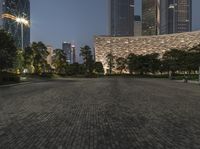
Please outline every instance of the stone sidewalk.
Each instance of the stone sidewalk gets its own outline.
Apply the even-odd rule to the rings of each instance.
[[[166,80],[148,79],[123,79],[119,78],[113,79],[105,79],[67,79],[45,82],[40,82],[5,88],[0,88],[0,149],[177,149],[200,149],[200,87],[192,84],[184,84]]]

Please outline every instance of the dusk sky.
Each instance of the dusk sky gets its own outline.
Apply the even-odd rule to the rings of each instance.
[[[51,45],[55,48],[61,48],[62,42],[65,41],[70,42],[74,41],[79,49],[80,46],[87,44],[92,47],[93,39],[93,35],[103,35],[107,34],[108,29],[108,25],[107,21],[108,21],[107,11],[108,9],[107,4],[107,0],[31,0],[31,20],[32,24],[31,29],[31,41],[43,41],[46,45]],[[193,0],[193,30],[200,29],[200,12],[199,8],[200,4],[200,0]],[[140,4],[141,0],[136,0],[136,14],[140,14]]]

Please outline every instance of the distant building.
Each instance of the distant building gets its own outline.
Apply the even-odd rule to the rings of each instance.
[[[67,42],[63,42],[62,47],[62,48],[64,51],[66,55],[67,61],[69,63],[71,63],[71,58],[72,48],[72,44]]]
[[[168,18],[169,22],[168,23],[169,33],[175,33],[188,32],[192,30],[192,0],[168,0]]]
[[[141,36],[142,34],[142,26],[141,17],[137,15],[135,16],[134,17],[134,36]]]
[[[195,31],[197,32],[189,32],[170,34],[162,35],[134,37],[122,37],[100,36],[96,36],[94,40],[96,61],[102,62],[105,72],[109,69],[109,68],[106,57],[110,52],[111,50],[114,57],[121,57],[125,58],[132,53],[138,55],[144,55],[148,54],[157,53],[162,57],[165,52],[170,50],[171,49],[175,48],[176,49],[188,50],[194,47],[199,45],[200,41],[200,31]]]
[[[73,43],[71,47],[72,49],[72,58],[71,62],[74,63],[76,63],[77,62],[76,57],[76,47]]]
[[[21,25],[18,23],[16,21],[18,17],[25,18],[30,24],[30,1],[28,0],[0,0],[0,28],[1,28],[10,33],[13,37],[15,41],[17,47],[22,47],[21,43]],[[23,47],[26,47],[30,45],[30,26],[25,26],[24,24],[23,31],[23,40],[24,38],[23,45],[24,43]]]
[[[65,53],[67,58],[67,62],[70,64],[77,62],[76,59],[76,49],[75,44],[66,42],[63,42],[62,46],[62,50],[63,49]]]
[[[154,35],[169,34],[173,33],[190,32],[192,29],[192,0],[142,0],[142,35]]]
[[[110,14],[110,25],[109,23],[110,28],[110,32],[111,36],[133,36],[134,34],[134,0],[109,0]]]
[[[157,17],[157,9],[158,11],[157,7],[158,5],[157,0],[142,0],[142,35],[156,35],[157,33],[157,24],[158,26],[157,20],[158,22]]]

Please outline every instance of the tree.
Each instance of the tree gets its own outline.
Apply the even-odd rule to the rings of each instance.
[[[109,74],[112,74],[112,71],[114,67],[114,63],[115,65],[114,60],[115,58],[112,53],[109,53],[106,57],[106,59],[108,64],[109,70]]]
[[[66,68],[68,64],[67,63],[67,58],[65,54],[64,50],[60,49],[56,49],[55,51],[54,49],[53,64],[53,65],[55,68],[56,73],[61,74],[65,74],[66,72]]]
[[[92,56],[91,48],[90,47],[86,45],[87,46],[81,47],[81,52],[80,50],[81,53],[80,54],[83,58],[84,64],[86,69],[86,73],[92,74],[93,73],[94,65],[93,54]]]
[[[76,75],[81,74],[81,65],[78,63],[72,63],[74,64],[70,64],[67,68],[67,74],[70,75]]]
[[[27,68],[28,73],[34,73],[34,65],[33,67],[34,61],[34,52],[32,48],[30,47],[26,47],[24,51],[24,66],[26,70]]]
[[[34,61],[33,65],[35,69],[35,73],[40,74],[46,72],[46,71],[48,67],[47,61],[47,57],[49,53],[48,54],[47,48],[44,43],[40,42],[36,43],[37,42],[33,42],[32,45],[32,49],[34,52]]]
[[[159,54],[157,53],[154,53],[146,55],[147,60],[148,58],[147,62],[148,60],[149,71],[154,74],[158,71],[159,71],[159,70],[161,63],[159,59]]]
[[[103,64],[100,62],[95,62],[94,67],[95,72],[98,73],[102,73],[103,75],[104,71]]]
[[[180,51],[177,49],[171,49],[171,50],[164,53],[163,57],[164,65],[168,70],[169,71],[167,72],[172,71],[172,73],[174,73],[178,70],[180,66],[179,65]]]
[[[142,76],[145,72],[145,74],[149,73],[153,73],[153,74],[158,71],[159,71],[160,65],[161,65],[160,61],[158,57],[159,57],[159,54],[155,53],[151,53],[153,54],[140,55],[130,54],[129,55],[127,58],[127,62],[130,74],[132,74],[134,70],[136,74],[138,71]]]
[[[198,71],[200,66],[200,44],[197,44],[199,45],[195,46],[189,50],[190,54],[191,69],[194,71]]]
[[[23,72],[24,68],[24,53],[23,49],[17,49],[15,62],[14,63],[14,67],[16,70],[17,74],[21,74]]]
[[[185,71],[186,69],[186,65],[188,65],[186,61],[186,58],[188,53],[186,51],[182,50],[175,49],[171,49],[170,51],[165,52],[164,56],[163,54],[163,59],[164,65],[167,69],[168,73],[170,71],[172,71],[172,75],[173,74],[178,71]]]
[[[136,72],[139,72],[141,74],[139,75],[148,74],[146,73],[150,72],[149,67],[149,62],[148,55],[138,55],[137,58],[136,65],[136,69],[135,67]]]
[[[14,41],[11,36],[11,35],[4,31],[5,30],[0,30],[0,72],[4,71],[2,70],[6,70],[12,68],[13,68],[15,60],[17,53],[17,49],[14,43]]]
[[[116,69],[120,71],[120,75],[122,72],[126,67],[126,59],[122,57],[120,57],[116,59],[116,65],[117,65]]]
[[[130,75],[131,74],[133,74],[133,73],[136,69],[137,57],[138,56],[132,53],[128,55],[127,59],[127,63]]]

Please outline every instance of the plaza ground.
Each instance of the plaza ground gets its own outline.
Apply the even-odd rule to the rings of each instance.
[[[187,84],[175,82],[167,80],[151,79],[117,78],[101,78],[99,79],[61,79],[50,81],[23,84],[12,86],[0,87],[0,149],[135,149],[200,149],[200,86],[196,84]]]

